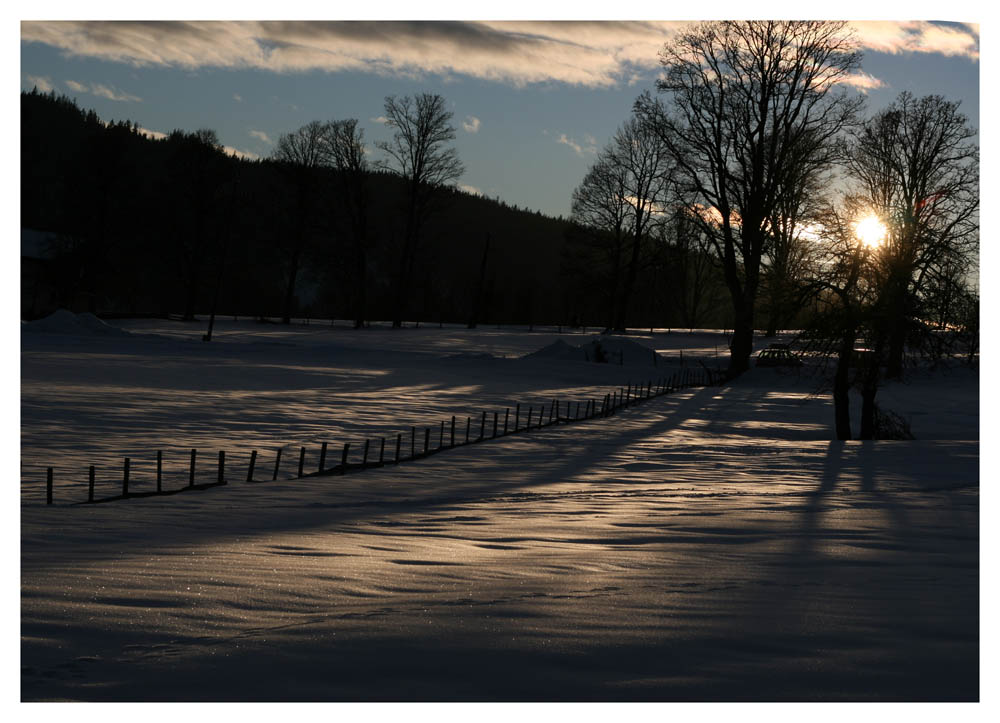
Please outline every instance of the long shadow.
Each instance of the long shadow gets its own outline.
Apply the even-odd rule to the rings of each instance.
[[[496,480],[450,492],[415,493],[402,499],[382,500],[377,493],[381,473],[392,474],[392,465],[369,469],[363,473],[371,476],[371,495],[361,500],[300,503],[293,497],[275,503],[276,520],[280,511],[280,526],[268,526],[267,535],[278,531],[303,530],[331,524],[347,524],[375,511],[382,513],[392,511],[406,512],[478,501],[487,498],[527,490],[548,479],[559,479],[568,474],[579,474],[599,462],[607,454],[611,454],[653,434],[660,434],[679,425],[710,396],[714,394],[717,387],[699,388],[663,420],[647,426],[624,430],[610,438],[611,450],[602,444],[603,451],[583,450],[553,468],[541,469],[530,476],[511,476],[502,459],[492,464],[491,472],[482,476]],[[620,409],[612,416],[518,433],[486,442],[500,444],[509,438],[516,440],[548,432],[572,434],[575,429],[613,425],[618,416],[632,412],[633,408]],[[181,544],[194,544],[231,535],[246,535],[247,531],[209,526],[205,528],[188,528]],[[163,496],[136,491],[126,498],[116,495],[112,499],[116,504],[107,509],[121,508],[121,514],[127,517],[129,504],[155,505],[157,498]],[[196,492],[224,495],[234,483],[230,482],[219,490],[212,490],[213,484],[200,484],[192,488],[179,488],[172,492],[187,492],[180,497]],[[329,481],[331,497],[336,495],[336,483],[341,477],[335,476],[309,477],[309,485]],[[455,454],[453,464],[460,465],[463,451],[476,445],[465,445],[444,451]],[[639,406],[647,408],[660,402],[663,397],[653,397]],[[57,561],[39,561],[35,569],[44,569]],[[321,520],[315,517],[317,507],[328,512]],[[297,480],[284,480],[281,484],[294,486]],[[73,505],[78,509],[89,506],[82,498],[82,505]],[[109,549],[107,555],[118,556],[119,552]],[[110,531],[104,539],[111,541]],[[39,514],[47,512],[42,505]]]

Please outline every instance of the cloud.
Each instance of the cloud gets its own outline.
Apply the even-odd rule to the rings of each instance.
[[[369,118],[370,121],[376,123],[380,124],[384,124],[388,123],[388,118],[385,116],[378,116]]]
[[[161,140],[167,138],[167,134],[159,131],[151,130],[142,127],[138,127],[138,132],[151,138],[157,140]]]
[[[467,132],[473,134],[477,133],[480,127],[481,123],[480,119],[474,116],[468,115],[462,123],[462,128]]]
[[[66,80],[64,84],[72,90],[79,93],[88,93],[97,96],[120,102],[143,102],[140,97],[124,92],[103,84],[97,83],[84,84],[73,80]]]
[[[477,187],[470,185],[461,184],[457,186],[460,190],[470,194],[475,195],[484,196],[482,190]]]
[[[657,67],[660,47],[684,23],[636,22],[446,22],[404,21],[299,22],[253,21],[215,22],[96,21],[22,21],[21,42],[50,44],[73,56],[97,58],[140,66],[256,68],[278,72],[321,71],[368,71],[388,76],[424,74],[463,75],[521,86],[533,83],[559,82],[590,87],[610,87],[629,80],[637,70]]]
[[[978,61],[979,55],[979,25],[956,23],[939,23],[924,21],[856,21],[851,23],[863,47],[868,50],[893,54],[908,52],[919,53],[936,53],[948,56],[959,56]]]
[[[576,141],[572,138],[568,137],[565,133],[560,133],[555,142],[569,146],[577,155],[582,157],[585,154],[594,154],[597,152],[596,141],[591,135],[585,133],[585,146]]]
[[[370,21],[297,22],[293,21],[113,21],[25,21],[21,23],[21,42],[48,44],[72,56],[96,58],[139,66],[167,66],[188,69],[207,67],[236,69],[253,68],[285,73],[318,70],[372,72],[387,76],[418,77],[422,74],[475,77],[519,86],[555,82],[588,87],[609,87],[636,83],[659,68],[658,52],[689,22],[565,21],[486,22]],[[979,26],[959,23],[864,21],[852,23],[863,49],[889,53],[935,53],[979,59]]]
[[[243,97],[238,94],[233,93],[233,99],[237,102],[243,103]]]
[[[54,88],[50,78],[41,76],[37,76],[27,75],[26,77],[29,82],[41,92],[47,93],[53,90]]]
[[[257,154],[252,152],[239,150],[233,147],[224,145],[222,147],[224,152],[228,155],[250,160],[259,160],[261,157]]]
[[[878,78],[869,74],[862,72],[858,72],[842,78],[839,82],[840,85],[846,85],[854,88],[865,94],[870,90],[889,87],[886,83]]]
[[[258,139],[267,144],[272,144],[273,142],[265,132],[257,130],[250,130],[249,135]]]

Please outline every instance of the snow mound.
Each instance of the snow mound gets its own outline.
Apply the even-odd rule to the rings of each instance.
[[[561,359],[582,359],[583,355],[580,347],[574,347],[560,339],[547,346],[526,355],[521,358]]]
[[[583,361],[621,365],[654,365],[656,354],[652,349],[632,340],[614,337],[598,336],[578,346],[573,346],[561,339],[521,358]]]
[[[110,325],[88,312],[76,314],[64,309],[60,309],[45,318],[30,322],[23,322],[21,327],[23,332],[33,332],[89,336],[93,335],[114,336],[130,336],[129,332]]]

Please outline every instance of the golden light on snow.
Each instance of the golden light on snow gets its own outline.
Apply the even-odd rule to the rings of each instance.
[[[869,247],[876,247],[885,241],[887,234],[887,228],[877,216],[873,215],[868,215],[858,220],[854,225],[855,234],[860,241],[865,245]]]

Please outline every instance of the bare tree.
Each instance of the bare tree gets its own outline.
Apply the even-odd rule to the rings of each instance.
[[[967,118],[959,112],[959,104],[934,95],[917,98],[903,91],[891,106],[871,118],[854,134],[850,145],[848,165],[873,213],[879,217],[888,230],[886,242],[879,248],[878,259],[883,276],[882,305],[883,332],[887,337],[887,376],[900,377],[907,331],[915,325],[919,302],[935,278],[949,273],[949,267],[966,269],[978,248],[979,174],[979,151],[974,139],[977,132],[968,126]]]
[[[734,329],[729,373],[740,374],[749,367],[762,258],[769,238],[768,225],[796,167],[804,162],[820,164],[841,130],[853,120],[863,99],[849,97],[846,90],[836,86],[861,64],[856,42],[843,22],[729,21],[701,23],[664,47],[660,56],[665,76],[656,84],[659,91],[671,94],[671,110],[646,93],[637,100],[636,109],[663,140],[676,167],[675,175],[719,258],[734,310]]]
[[[857,238],[854,223],[863,207],[856,197],[846,197],[841,206],[828,205],[818,215],[822,246],[818,254],[821,258],[809,280],[811,286],[822,291],[819,295],[820,312],[811,322],[810,336],[818,351],[835,353],[836,363],[833,385],[835,431],[837,440],[852,440],[849,391],[853,383],[862,388],[863,401],[861,438],[872,439],[875,409],[874,401],[878,386],[879,362],[870,348],[858,353],[855,348],[858,337],[868,336],[873,314],[873,302],[878,285],[872,271],[870,250]],[[854,381],[850,379],[850,370],[859,367]]]
[[[276,144],[272,157],[286,172],[291,184],[293,195],[292,223],[286,247],[287,261],[285,292],[282,316],[282,322],[289,325],[294,304],[296,283],[316,205],[318,193],[318,169],[325,159],[323,154],[325,126],[318,121],[313,121],[295,131],[282,135]]]
[[[612,271],[611,297],[608,330],[625,333],[627,325],[630,303],[634,293],[643,244],[658,219],[662,217],[666,206],[668,189],[668,174],[666,166],[666,150],[655,133],[633,116],[618,129],[612,139],[602,151],[579,187],[574,191],[572,208],[573,220],[602,232],[611,243],[609,250]]]
[[[359,129],[357,119],[331,121],[324,126],[319,146],[321,163],[333,169],[339,193],[341,207],[345,210],[351,233],[352,272],[351,277],[354,323],[355,328],[363,328],[367,312],[367,277],[369,234],[368,211],[369,204],[368,185],[370,168],[367,160],[363,129]]]
[[[455,128],[451,125],[452,113],[446,109],[445,99],[441,95],[422,93],[412,98],[388,96],[385,100],[386,125],[396,130],[390,141],[375,144],[389,157],[379,165],[401,176],[407,183],[405,224],[396,283],[393,326],[400,327],[409,296],[414,264],[421,240],[421,232],[437,201],[442,198],[440,190],[458,179],[465,170],[455,150],[446,145],[455,138]]]
[[[817,242],[815,227],[825,201],[824,189],[830,184],[833,167],[825,162],[830,160],[828,153],[814,153],[805,142],[799,150],[807,157],[805,162],[792,166],[788,175],[782,182],[778,196],[767,225],[770,237],[762,258],[763,290],[767,304],[767,320],[765,336],[772,337],[781,329],[786,327],[807,303],[817,288],[806,281],[816,260]]]
[[[607,329],[612,330],[616,320],[616,308],[621,282],[624,248],[628,232],[629,204],[627,200],[627,182],[625,169],[614,161],[605,148],[572,194],[571,219],[581,228],[587,237],[592,250],[596,252],[601,263],[608,270],[604,283],[607,300]]]

